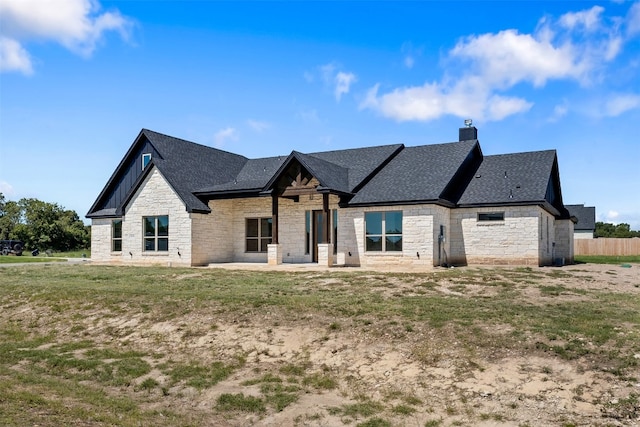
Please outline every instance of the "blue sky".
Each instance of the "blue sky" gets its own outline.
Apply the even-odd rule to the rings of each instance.
[[[598,220],[627,223],[640,230],[640,2],[533,1],[399,2],[275,2],[28,0],[0,0],[0,190],[9,201],[31,196],[72,209],[83,217],[142,127],[255,158],[299,151],[309,152],[398,143],[409,146],[455,141],[465,118],[473,118],[485,155],[549,149],[557,149],[564,203],[596,206]]]

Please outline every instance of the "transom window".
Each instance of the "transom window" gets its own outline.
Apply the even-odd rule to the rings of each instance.
[[[169,221],[169,216],[150,216],[143,218],[144,250],[145,251],[168,251]]]
[[[402,221],[403,215],[402,211],[390,211],[386,212],[365,212],[365,223],[366,251],[393,252],[397,252],[402,251]]]
[[[267,252],[267,245],[272,242],[272,220],[271,216],[266,218],[246,218],[246,252]]]
[[[504,221],[504,212],[487,212],[485,213],[478,213],[478,221]]]
[[[142,169],[144,169],[150,161],[151,159],[151,153],[145,153],[143,154],[142,155]]]
[[[122,219],[116,219],[112,221],[112,241],[111,250],[114,252],[122,252]]]

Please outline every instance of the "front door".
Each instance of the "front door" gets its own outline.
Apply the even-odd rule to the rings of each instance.
[[[311,243],[312,258],[313,262],[318,262],[318,252],[317,247],[318,243],[323,243],[324,229],[326,221],[322,210],[314,210],[312,213],[313,222],[312,231],[312,245]]]

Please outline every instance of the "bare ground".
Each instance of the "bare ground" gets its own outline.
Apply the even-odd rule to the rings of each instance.
[[[393,426],[457,425],[500,426],[640,426],[640,407],[622,408],[620,402],[640,393],[640,371],[624,377],[594,367],[585,357],[566,361],[545,348],[484,346],[459,341],[454,330],[445,326],[437,329],[415,322],[408,326],[389,318],[387,323],[354,323],[345,318],[330,319],[302,313],[298,318],[257,309],[253,312],[222,314],[195,310],[168,321],[154,322],[150,316],[123,314],[106,316],[98,311],[85,313],[82,321],[90,338],[114,345],[125,342],[134,348],[167,355],[167,360],[232,361],[240,354],[246,355],[246,362],[229,377],[213,386],[200,390],[180,384],[167,389],[151,391],[144,405],[150,409],[180,413],[198,425],[225,426],[330,426],[353,425],[375,418],[385,419]],[[216,400],[224,393],[260,396],[259,385],[251,385],[246,381],[272,373],[285,377],[279,370],[283,365],[305,365],[308,372],[326,373],[337,380],[336,388],[304,388],[298,399],[280,411],[269,410],[265,413],[221,412],[215,409]],[[535,286],[523,291],[533,304],[552,298],[559,302],[585,298],[583,294],[570,290],[593,290],[636,295],[640,294],[640,267],[627,268],[603,265],[575,265],[558,269],[567,275],[548,280],[548,285],[560,285],[570,291],[553,296],[543,295]],[[451,283],[439,282],[435,292],[468,296],[471,305],[474,296],[491,297],[491,288],[469,285],[462,291]],[[364,402],[376,402],[382,404],[374,415],[335,409]],[[13,312],[11,316],[46,318],[47,314],[25,306],[21,312]],[[169,384],[168,378],[157,368],[135,382],[153,378],[160,384]],[[382,289],[388,293],[413,292],[412,286],[398,279],[394,287]],[[492,337],[511,334],[511,327],[507,325],[491,330]],[[58,328],[59,337],[73,333],[70,329]],[[536,337],[523,337],[523,342],[536,342]],[[135,393],[133,386],[124,393]],[[640,352],[632,357],[640,360]]]

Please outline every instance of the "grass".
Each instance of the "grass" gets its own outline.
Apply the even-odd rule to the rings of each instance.
[[[640,255],[618,256],[582,255],[576,255],[574,259],[576,263],[610,264],[635,263],[640,263]]]
[[[228,417],[260,416],[285,410],[307,394],[344,393],[339,375],[304,356],[267,369],[239,345],[226,352],[212,344],[212,336],[225,333],[221,325],[235,325],[240,328],[262,323],[262,335],[271,336],[276,325],[292,326],[307,321],[328,335],[342,337],[365,328],[376,338],[397,343],[414,338],[411,359],[428,367],[448,358],[454,341],[465,365],[458,366],[460,372],[480,369],[475,362],[478,350],[497,356],[505,352],[544,353],[560,360],[581,360],[581,366],[632,381],[640,361],[632,356],[640,352],[640,294],[570,288],[566,281],[572,273],[529,269],[453,269],[437,273],[405,274],[358,272],[255,272],[230,270],[80,265],[5,266],[0,273],[0,425],[36,425],[46,418],[48,425],[72,425],[83,419],[89,425],[198,425],[218,415],[223,425]],[[424,404],[416,395],[389,393],[386,403],[375,400],[372,390],[365,390],[363,397],[347,396],[357,402],[330,408],[329,413],[366,425],[389,425],[387,419],[413,418]],[[169,403],[211,391],[222,381],[237,377],[246,378],[233,393],[222,393],[206,411],[177,408]],[[632,395],[607,409],[612,416],[637,412],[637,396]],[[464,291],[454,296],[437,290],[441,284]],[[476,416],[498,421],[499,413],[485,412]],[[443,422],[434,414],[424,425],[435,426]],[[162,328],[175,331],[176,341],[170,341]],[[532,304],[531,288],[543,297]],[[544,374],[556,375],[549,365],[541,368]],[[201,319],[201,325],[190,324],[186,319]],[[419,338],[432,331],[432,339]]]
[[[0,256],[0,264],[26,263],[56,262],[63,262],[63,259],[58,259],[46,258],[39,256],[34,257],[25,253],[21,256]]]

